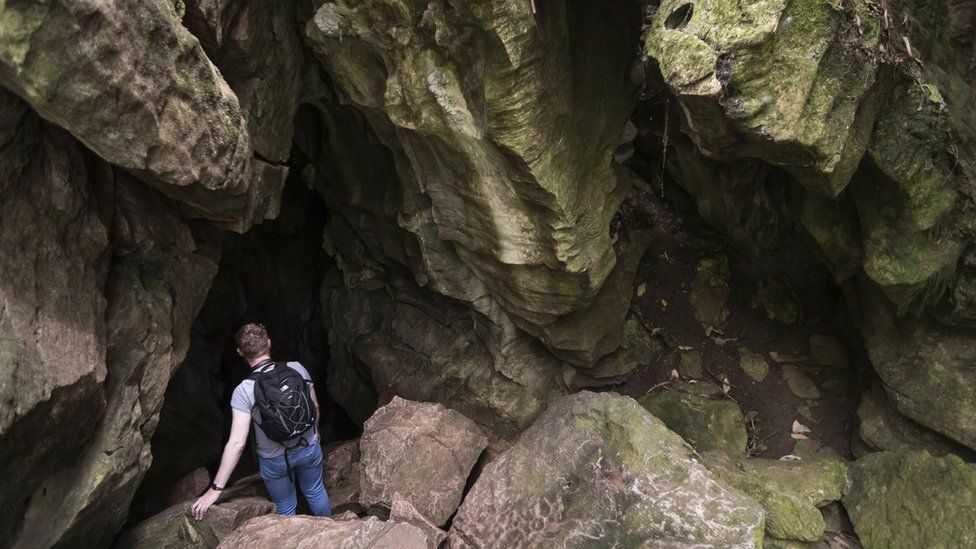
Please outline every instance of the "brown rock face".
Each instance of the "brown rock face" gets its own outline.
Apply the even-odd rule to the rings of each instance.
[[[444,525],[460,504],[462,494],[467,478],[481,453],[487,446],[487,438],[473,422],[457,412],[438,404],[414,402],[395,397],[389,404],[381,408],[366,422],[360,443],[362,454],[362,490],[361,501],[364,505],[390,508],[394,495],[398,494],[435,525]]]
[[[81,3],[5,4],[1,12],[5,27],[0,39],[0,81],[30,103],[44,117],[64,127],[103,158],[142,177],[167,195],[178,197],[209,218],[242,229],[276,211],[269,209],[268,193],[262,167],[252,167],[250,139],[238,99],[192,35],[181,25],[172,3],[152,0],[123,5],[102,1]],[[75,47],[62,47],[69,40]]]
[[[122,533],[116,540],[114,545],[121,548],[146,549],[164,547],[173,548],[184,547],[207,548],[211,549],[217,547],[221,540],[249,519],[274,512],[274,504],[263,498],[250,497],[236,499],[211,506],[203,520],[194,519],[190,510],[192,500],[177,504],[143,521]]]

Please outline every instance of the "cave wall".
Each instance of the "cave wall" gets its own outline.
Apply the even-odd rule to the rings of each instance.
[[[814,249],[845,289],[874,368],[901,414],[971,447],[974,443],[973,374],[973,251],[976,228],[973,179],[976,156],[974,129],[971,12],[966,2],[853,2],[845,4],[774,0],[747,4],[719,1],[698,2],[664,1],[655,11],[646,36],[646,58],[661,81],[650,84],[670,97],[681,120],[667,173],[694,195],[704,218],[754,253],[768,253],[775,239],[768,238],[772,224],[760,220],[775,202],[765,190],[777,174],[762,165],[771,165],[792,175],[777,185],[792,185],[790,215],[800,220],[812,240]],[[744,19],[754,22],[746,27],[732,23]]]
[[[612,222],[639,185],[611,159],[629,140],[694,199],[703,218],[750,254],[771,253],[779,239],[775,219],[800,219],[812,248],[843,288],[877,374],[900,413],[975,449],[976,273],[973,170],[973,11],[967,2],[832,3],[785,0],[645,3],[375,0],[290,3],[150,0],[134,3],[49,1],[0,3],[0,208],[0,473],[9,481],[0,497],[0,538],[22,547],[109,543],[156,454],[158,482],[217,457],[224,342],[234,322],[261,316],[284,351],[314,366],[333,399],[358,423],[392,395],[443,402],[506,435],[528,426],[559,394],[614,376],[638,260],[656,226],[619,240]],[[287,209],[308,199],[308,188],[319,194],[326,208],[302,222]],[[188,451],[165,456],[193,418],[202,418]],[[265,277],[245,264],[299,261],[300,268]],[[665,100],[665,109],[640,110],[629,127],[640,90]],[[243,304],[240,289],[268,302]],[[151,449],[161,409],[165,426]],[[240,237],[262,220],[280,218]]]

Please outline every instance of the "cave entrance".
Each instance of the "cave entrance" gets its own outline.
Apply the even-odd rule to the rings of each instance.
[[[272,344],[272,357],[279,361],[298,361],[310,372],[321,408],[320,437],[324,443],[358,437],[360,430],[325,390],[330,348],[327,335],[328,307],[321,298],[322,284],[337,268],[322,246],[327,209],[318,192],[309,189],[301,177],[302,168],[308,163],[296,147],[289,162],[290,170],[282,196],[279,216],[242,234],[225,233],[218,273],[213,281],[206,300],[192,326],[190,347],[184,360],[169,382],[157,429],[152,440],[153,463],[134,498],[129,517],[131,524],[162,510],[171,501],[164,496],[182,479],[201,468],[208,468],[208,479],[215,473],[230,427],[230,393],[250,373],[245,362],[237,354],[233,334],[244,323],[259,322],[267,327]],[[256,472],[256,462],[249,444],[234,474],[234,479]]]
[[[704,157],[681,128],[681,112],[655,67],[649,66],[645,89],[619,147],[616,160],[644,182],[644,188],[620,210],[624,214],[650,218],[660,234],[645,254],[638,269],[631,312],[644,329],[659,336],[648,365],[639,367],[617,391],[638,398],[678,389],[707,393],[710,400],[728,400],[737,403],[748,431],[747,451],[752,457],[779,458],[790,455],[851,457],[857,403],[869,384],[870,365],[841,287],[834,279],[799,220],[795,206],[799,193],[805,192],[788,173],[758,160],[742,159],[720,161]],[[691,440],[708,433],[679,433]]]

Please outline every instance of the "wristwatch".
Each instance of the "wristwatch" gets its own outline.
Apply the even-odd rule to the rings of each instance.
[[[210,488],[215,491],[222,491],[224,488],[225,487],[219,486],[215,483],[211,483]]]

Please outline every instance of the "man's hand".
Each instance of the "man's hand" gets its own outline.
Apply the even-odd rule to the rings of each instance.
[[[213,489],[209,489],[192,505],[192,513],[194,518],[198,520],[202,520],[210,507],[219,497],[219,493]]]

